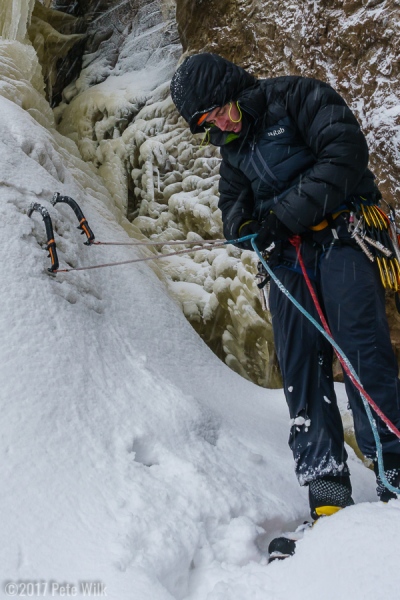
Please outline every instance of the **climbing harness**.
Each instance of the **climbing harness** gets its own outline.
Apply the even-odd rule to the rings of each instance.
[[[332,235],[331,242],[320,243],[317,238],[313,238],[325,251],[341,245],[351,245],[361,250],[369,261],[376,264],[383,287],[387,290],[394,292],[396,307],[400,314],[400,255],[399,236],[400,230],[396,228],[395,212],[392,206],[384,200],[388,210],[388,214],[377,205],[367,204],[366,198],[360,197],[356,202],[352,202],[344,209],[327,216],[321,223],[309,229],[318,234],[329,227]],[[349,236],[339,237],[335,221],[340,216],[341,223],[346,224]]]
[[[31,217],[34,211],[36,211],[40,213],[44,221],[47,235],[47,248],[51,262],[51,267],[47,270],[53,273],[57,271],[59,264],[56,248],[56,244],[54,238],[53,228],[51,218],[46,208],[38,203],[32,203],[28,211],[28,217]]]
[[[278,287],[286,296],[300,311],[320,332],[331,344],[344,370],[353,384],[359,392],[369,420],[372,429],[377,451],[377,456],[379,476],[387,489],[396,494],[400,494],[400,489],[396,488],[389,483],[385,475],[384,469],[382,448],[376,423],[371,411],[370,405],[378,416],[379,416],[389,429],[400,441],[400,431],[384,414],[364,389],[354,369],[349,360],[337,344],[333,338],[307,273],[300,251],[300,246],[301,240],[300,236],[293,236],[290,240],[295,247],[300,266],[323,326],[318,323],[289,292],[268,265],[264,258],[256,246],[255,239],[257,234],[253,234],[251,241],[252,246],[260,261],[270,277],[276,283]]]

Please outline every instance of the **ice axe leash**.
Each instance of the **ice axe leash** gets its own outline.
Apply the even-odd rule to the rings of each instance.
[[[379,475],[385,487],[393,493],[400,494],[400,490],[389,483],[384,472],[383,455],[382,448],[376,423],[371,411],[370,406],[386,425],[391,432],[400,440],[400,431],[379,408],[362,386],[361,382],[349,360],[333,338],[306,270],[300,249],[301,240],[300,236],[294,236],[289,240],[295,247],[300,266],[308,288],[312,297],[317,311],[323,326],[317,322],[289,292],[268,265],[261,253],[258,249],[255,241],[257,234],[251,235],[251,244],[259,259],[271,278],[285,295],[331,344],[345,372],[348,376],[350,380],[359,392],[362,400],[372,429],[377,451],[377,458]]]

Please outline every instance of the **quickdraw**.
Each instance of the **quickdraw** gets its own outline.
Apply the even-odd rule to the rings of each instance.
[[[379,270],[381,280],[384,288],[396,292],[400,292],[400,252],[398,234],[395,222],[395,216],[394,209],[387,203],[389,210],[389,215],[376,205],[360,205],[357,211],[350,212],[349,223],[349,229],[351,236],[371,262],[376,262]]]
[[[47,248],[51,262],[51,267],[47,270],[50,272],[54,272],[58,270],[59,264],[54,236],[53,228],[51,218],[46,208],[38,203],[32,203],[28,211],[28,217],[31,217],[34,211],[36,211],[40,213],[42,217],[45,224],[46,231],[47,237]]]

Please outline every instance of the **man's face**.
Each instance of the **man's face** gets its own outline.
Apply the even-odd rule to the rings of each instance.
[[[217,126],[222,131],[230,131],[238,134],[242,128],[241,116],[236,104],[232,102],[221,107],[217,107],[207,115],[206,122]]]

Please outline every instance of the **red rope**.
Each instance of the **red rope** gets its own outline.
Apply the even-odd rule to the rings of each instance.
[[[400,431],[381,410],[368,394],[360,383],[355,379],[346,362],[339,352],[334,347],[334,350],[343,369],[356,388],[364,397],[375,412],[395,435],[400,439]],[[308,276],[300,250],[301,242],[301,237],[297,235],[290,237],[291,244],[295,247],[298,259],[301,269],[303,275],[324,329],[331,338],[333,337],[328,324],[320,306],[316,293]]]

